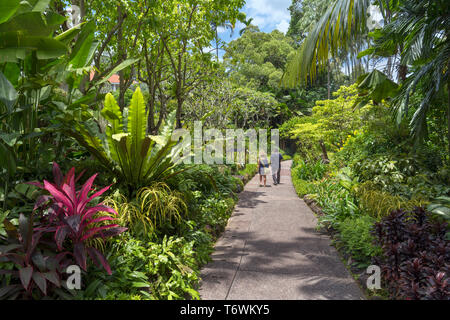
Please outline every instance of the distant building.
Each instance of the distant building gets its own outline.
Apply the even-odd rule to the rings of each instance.
[[[114,74],[107,80],[110,82],[112,90],[113,91],[119,90],[120,82],[120,78],[118,74]]]
[[[120,78],[118,74],[113,74],[108,80],[108,81],[110,84],[110,90],[107,91],[115,91],[119,89],[120,83]],[[94,71],[91,71],[90,76],[90,80],[92,80],[94,76]]]
[[[108,82],[104,88],[103,86],[102,92],[112,92],[116,91],[120,89],[120,76],[117,74],[113,74],[112,76],[108,78]],[[132,85],[129,87],[132,89],[138,85],[142,88],[142,85],[140,84],[135,80],[133,80]],[[90,80],[92,80],[94,76],[95,72],[91,71],[90,76]]]

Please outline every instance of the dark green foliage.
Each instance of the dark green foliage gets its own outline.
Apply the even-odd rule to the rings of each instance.
[[[293,169],[293,176],[294,176],[299,179],[311,181],[315,180],[319,180],[322,179],[327,171],[327,165],[320,161],[312,162],[307,162],[301,161],[302,162],[298,163],[298,166]]]
[[[79,299],[174,299],[199,298],[198,293],[192,288],[198,282],[198,267],[193,249],[193,242],[188,242],[182,238],[165,237],[157,242],[149,242],[131,238],[122,237],[111,244],[109,258],[113,271],[112,276],[107,278],[101,273],[94,272],[87,275],[86,288],[78,295]]]
[[[371,262],[371,258],[377,256],[381,253],[379,248],[373,244],[374,238],[371,231],[376,220],[366,215],[361,215],[360,217],[354,218],[349,218],[339,223],[337,228],[339,232],[339,236],[338,237],[344,246],[347,252],[351,254],[352,258],[358,262],[358,266],[363,267],[367,267]]]

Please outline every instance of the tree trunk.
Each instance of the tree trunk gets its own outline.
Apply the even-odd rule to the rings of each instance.
[[[119,99],[118,103],[121,110],[122,112],[125,105],[124,99],[125,93],[126,89],[127,90],[124,70],[120,70],[122,71],[119,71]],[[117,32],[118,52],[118,58],[122,61],[126,59],[126,54],[125,49],[122,44],[123,38],[123,30],[122,25],[121,25]],[[118,8],[118,18],[122,20],[122,6],[118,4],[117,10]]]
[[[215,28],[216,36],[216,54],[217,62],[219,62],[219,50],[218,35],[217,24]]]
[[[448,142],[448,153],[450,156],[450,76],[447,81],[448,97],[447,117],[448,130],[447,134]],[[449,156],[448,162],[450,163],[450,158]]]
[[[399,65],[398,73],[398,77],[401,82],[404,82],[406,79],[407,71],[408,69],[406,65]]]
[[[183,101],[180,96],[179,98],[178,96],[177,100],[177,104],[176,119],[176,128],[178,129],[182,128],[181,121],[181,114]]]
[[[328,156],[325,144],[324,144],[323,140],[320,140],[319,142],[322,152],[323,156],[322,156],[325,163],[329,163],[330,162]]]
[[[328,96],[328,100],[332,99],[331,98],[331,87],[330,70],[330,64],[328,59],[327,64],[327,80]]]

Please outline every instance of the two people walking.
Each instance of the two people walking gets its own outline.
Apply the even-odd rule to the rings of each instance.
[[[271,153],[270,159],[270,163],[273,181],[275,186],[280,183],[281,164],[282,156],[277,150]],[[260,177],[260,187],[263,186],[262,182],[264,181],[264,187],[266,187],[267,179],[267,174],[270,174],[269,161],[265,153],[261,151],[258,161],[258,170]]]

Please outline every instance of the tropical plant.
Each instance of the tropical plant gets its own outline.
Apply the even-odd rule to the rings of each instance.
[[[78,191],[76,188],[75,168],[72,168],[64,177],[56,163],[53,164],[54,179],[54,183],[44,180],[43,184],[33,183],[37,186],[49,192],[51,194],[42,196],[36,201],[35,210],[40,210],[47,209],[46,223],[36,230],[47,233],[54,233],[54,237],[58,250],[63,250],[64,246],[64,241],[68,238],[73,246],[73,255],[77,264],[84,270],[87,270],[87,256],[89,256],[96,266],[101,266],[106,270],[108,274],[111,274],[111,269],[106,259],[102,253],[93,247],[86,244],[91,239],[99,238],[104,239],[117,235],[125,231],[127,229],[116,224],[97,225],[105,221],[114,221],[116,219],[108,215],[98,213],[105,212],[116,215],[118,214],[110,207],[100,204],[93,206],[89,204],[96,198],[100,196],[110,188],[110,185],[88,196],[93,189],[92,187],[97,174],[89,178]]]
[[[290,63],[283,78],[283,83],[288,86],[293,86],[299,83],[307,83],[309,79],[314,80],[317,76],[318,70],[327,67],[330,53],[336,56],[338,55],[338,51],[343,49],[352,54],[354,60],[357,54],[354,48],[356,43],[361,49],[362,45],[362,40],[361,35],[367,32],[367,11],[371,2],[370,0],[337,0],[329,5],[325,13],[309,32],[307,37],[303,42],[297,55]]]
[[[450,197],[444,196],[434,198],[431,202],[427,207],[427,210],[431,212],[444,218],[445,220],[450,221]]]
[[[293,169],[293,175],[298,179],[300,179],[310,181],[318,180],[322,179],[327,171],[327,165],[325,164],[321,161],[311,162],[307,162],[301,161],[298,165],[298,166]]]
[[[118,176],[119,181],[125,182],[132,190],[149,184],[153,181],[161,181],[176,173],[172,171],[177,164],[174,159],[180,150],[181,144],[171,139],[174,128],[175,114],[171,113],[168,117],[166,124],[162,129],[159,135],[147,135],[147,118],[146,105],[139,86],[135,91],[131,100],[131,104],[127,110],[127,117],[123,116],[117,103],[112,94],[107,94],[101,114],[107,122],[106,133],[106,138],[102,139],[103,134],[94,129],[98,126],[93,119],[86,124],[69,121],[66,130],[82,145],[109,171]],[[128,125],[125,130],[124,121]],[[72,124],[76,128],[69,128]]]
[[[372,229],[376,220],[366,215],[362,215],[359,217],[346,219],[338,224],[339,235],[338,237],[344,246],[347,252],[351,254],[352,258],[357,261],[359,267],[367,267],[371,262],[371,258],[381,254],[380,247],[373,245],[374,237],[371,233],[371,229]]]
[[[394,20],[383,29],[385,33],[395,35],[397,39],[402,39],[401,65],[412,66],[412,73],[405,79],[399,94],[395,99],[395,108],[399,119],[408,115],[410,95],[415,91],[420,94],[421,98],[420,104],[415,111],[410,124],[414,136],[420,141],[427,135],[427,119],[430,109],[439,107],[434,100],[447,84],[448,105],[447,116],[448,124],[447,129],[448,149],[450,153],[450,67],[450,31],[449,22],[450,8],[446,0],[431,0],[423,1],[415,0],[413,1],[403,1]]]
[[[324,179],[315,183],[314,188],[314,193],[309,195],[309,197],[317,201],[317,202],[325,214],[319,217],[319,227],[327,227],[336,228],[340,222],[348,218],[356,217],[361,214],[361,210],[358,206],[357,198],[349,191],[341,185],[338,179],[332,178],[334,179]]]
[[[199,268],[195,258],[195,253],[193,249],[194,241],[187,242],[184,238],[166,237],[157,242],[142,241],[134,238],[116,240],[112,247],[111,254],[111,262],[115,268],[112,277],[105,278],[104,274],[93,273],[89,275],[90,283],[83,292],[79,292],[79,298],[88,299],[96,298],[107,299],[140,299],[163,300],[186,299],[199,299],[199,295],[195,288],[198,283]]]
[[[1,5],[0,24],[0,162],[2,189],[0,195],[4,195],[4,210],[9,200],[10,191],[14,189],[16,183],[28,179],[32,167],[39,172],[45,171],[50,161],[62,156],[64,147],[68,142],[62,138],[58,116],[63,112],[65,117],[79,109],[81,104],[87,107],[96,103],[102,96],[98,91],[99,86],[107,79],[102,78],[89,82],[90,88],[82,88],[87,74],[92,68],[92,60],[98,44],[94,39],[95,25],[83,22],[68,29],[67,19],[64,15],[64,10],[54,11],[53,1],[43,0],[3,0]],[[127,65],[120,65],[114,71],[122,69]]]
[[[176,226],[187,213],[187,208],[185,203],[182,198],[182,194],[176,191],[172,191],[166,183],[158,182],[137,191],[136,199],[132,201],[128,201],[126,197],[122,195],[117,191],[111,196],[105,199],[104,203],[111,206],[118,214],[118,220],[121,225],[128,226],[131,232],[135,235],[141,238],[148,238],[152,239],[156,233],[163,231],[168,226]]]
[[[334,99],[316,101],[316,105],[312,110],[312,116],[299,117],[288,126],[284,131],[284,136],[288,135],[292,139],[298,140],[301,145],[300,151],[306,153],[305,149],[311,149],[317,151],[313,153],[322,153],[322,160],[328,160],[328,151],[335,151],[340,149],[348,137],[354,135],[359,128],[365,124],[365,115],[371,110],[372,106],[368,105],[360,109],[354,110],[354,105],[357,98],[357,93],[356,84],[349,86],[341,86],[340,89],[333,93]],[[285,130],[292,128],[287,134]]]
[[[361,88],[364,95],[368,94],[376,100],[390,96],[393,100],[398,122],[408,115],[410,98],[413,93],[418,93],[420,101],[410,122],[411,132],[419,143],[427,136],[427,116],[431,110],[441,107],[435,98],[440,95],[449,81],[449,53],[450,35],[448,17],[450,8],[445,0],[379,1],[374,2],[381,10],[385,23],[384,27],[376,29],[370,34],[374,39],[373,46],[359,54],[358,59],[368,55],[387,58],[390,66],[393,59],[399,61],[398,76],[401,82],[401,89],[376,71],[365,76],[363,82],[367,82]],[[330,6],[319,22],[315,25],[304,42],[297,56],[288,67],[284,79],[285,85],[292,86],[316,78],[317,70],[324,67],[328,62],[330,52],[336,57],[339,50],[350,50],[355,57],[355,46],[367,32],[367,13],[372,1],[366,0],[336,0]],[[450,117],[448,116],[447,131],[448,146],[450,151]],[[358,44],[356,50],[363,49]],[[395,59],[399,53],[401,59]],[[447,107],[450,108],[450,99]],[[412,71],[409,75],[408,70]]]
[[[361,209],[373,218],[380,219],[390,214],[394,210],[402,209],[409,210],[425,205],[429,201],[419,198],[408,199],[401,196],[391,194],[375,189],[372,183],[362,183],[357,189],[357,195]]]
[[[68,265],[72,264],[72,260],[68,258],[69,252],[65,251],[56,254],[56,246],[54,242],[50,241],[41,241],[44,235],[43,231],[33,227],[34,221],[34,212],[29,218],[20,213],[18,229],[7,220],[2,221],[8,234],[8,243],[4,246],[0,246],[0,262],[3,268],[0,272],[2,276],[2,287],[0,290],[0,299],[37,299],[43,296],[58,294],[64,294],[64,281],[62,281],[62,275]],[[8,263],[10,267],[5,267]]]

